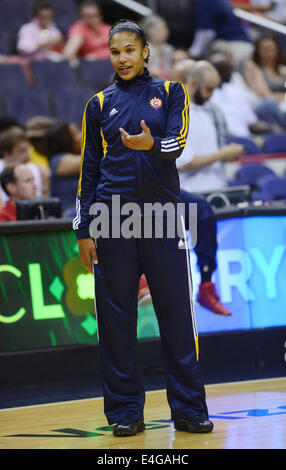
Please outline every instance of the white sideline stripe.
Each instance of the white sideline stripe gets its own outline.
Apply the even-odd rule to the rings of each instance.
[[[2,412],[21,409],[32,408],[47,406],[82,402],[94,400],[103,400],[103,396],[99,397],[94,397],[81,399],[62,401],[57,402],[45,403],[35,405],[31,405],[15,407],[6,408],[0,409],[1,413]],[[281,380],[281,379],[285,380],[285,376],[281,376],[283,377],[279,377],[264,379],[255,379],[242,381],[215,383],[206,385],[205,388],[207,389],[211,388],[224,387],[228,385],[243,384],[265,382]],[[154,390],[146,392],[146,395],[151,394],[166,392],[166,389],[160,389],[158,390]]]
[[[93,272],[94,282],[94,305],[96,318],[97,326],[97,337],[99,343],[99,335],[98,320],[97,309],[96,300],[95,283],[95,277],[94,268],[94,264],[92,263]]]
[[[189,247],[187,238],[186,233],[184,219],[182,214],[181,217],[181,221],[183,230],[185,245],[188,248],[185,248],[186,257],[187,265],[187,270],[189,289],[189,296],[191,312],[193,323],[193,330],[195,342],[198,335],[198,334],[195,315],[193,305],[193,297],[192,299],[193,293],[193,289],[191,276],[191,272],[189,254]]]

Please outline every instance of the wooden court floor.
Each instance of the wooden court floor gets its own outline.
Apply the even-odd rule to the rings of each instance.
[[[286,378],[278,378],[211,385],[206,388],[209,413],[214,424],[214,431],[209,434],[192,434],[175,431],[172,423],[169,419],[169,408],[167,404],[165,389],[146,393],[145,417],[146,431],[133,437],[117,438],[112,435],[112,427],[108,426],[103,411],[103,398],[88,399],[0,410],[0,449],[7,449],[199,449],[286,449]]]

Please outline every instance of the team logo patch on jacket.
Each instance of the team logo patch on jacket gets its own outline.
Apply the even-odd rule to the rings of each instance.
[[[149,103],[152,108],[156,110],[160,108],[161,106],[162,108],[162,100],[156,97],[155,97],[151,99]]]

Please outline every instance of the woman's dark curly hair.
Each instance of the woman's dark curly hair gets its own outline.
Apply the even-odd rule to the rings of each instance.
[[[62,121],[57,123],[50,129],[48,133],[47,138],[48,158],[51,158],[55,155],[62,153],[74,153],[74,137],[71,130],[69,121]]]

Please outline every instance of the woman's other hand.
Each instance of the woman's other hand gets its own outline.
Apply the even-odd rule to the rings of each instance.
[[[91,238],[85,238],[83,239],[79,239],[78,241],[79,255],[81,262],[86,269],[89,273],[93,274],[93,268],[92,264],[98,264],[98,259],[97,255],[96,242]]]
[[[149,128],[146,124],[144,120],[142,120],[140,124],[141,124],[142,129],[142,133],[137,135],[129,135],[124,129],[120,128],[121,137],[122,141],[125,146],[134,150],[147,150],[147,151],[152,149],[154,145],[154,140],[152,136]]]

